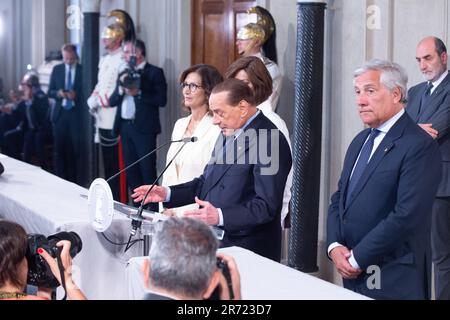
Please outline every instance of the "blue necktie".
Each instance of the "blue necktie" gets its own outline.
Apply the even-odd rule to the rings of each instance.
[[[364,144],[361,150],[360,155],[354,167],[353,173],[348,184],[346,196],[346,202],[347,204],[353,191],[356,185],[363,173],[367,166],[369,162],[370,157],[374,145],[374,141],[380,131],[376,129],[372,129],[368,139]]]
[[[72,77],[71,66],[69,66],[68,77],[66,85],[66,90],[68,91],[72,91]],[[66,102],[65,108],[66,110],[70,110],[73,106],[73,100],[67,99]]]
[[[426,108],[427,103],[431,94],[431,90],[433,87],[433,86],[432,82],[428,82],[427,87],[423,95],[422,96],[420,105],[418,113],[418,115],[420,115],[422,111]]]

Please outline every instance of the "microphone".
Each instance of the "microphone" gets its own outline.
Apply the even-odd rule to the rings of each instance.
[[[173,142],[195,142],[199,139],[195,136],[191,136],[193,137],[186,137],[179,140],[170,141]]]
[[[164,169],[155,180],[151,185],[151,186],[143,198],[137,212],[137,217],[132,220],[132,228],[130,232],[130,238],[136,234],[137,230],[141,227],[142,223],[142,214],[144,209],[145,201],[148,196],[159,180],[175,159],[187,143],[191,142],[195,142],[199,139],[196,137],[187,137],[179,140],[171,141],[172,142],[183,142],[183,144],[177,151],[170,161],[165,167]],[[128,244],[127,247],[128,249]]]
[[[190,137],[186,137],[178,140],[172,140],[165,143],[160,146],[159,146],[150,152],[140,158],[133,163],[121,170],[117,173],[110,177],[111,178],[106,179],[106,182],[108,182],[115,178],[125,171],[142,161],[144,159],[151,155],[162,148],[170,144],[180,142],[186,143],[189,142],[194,142],[198,140],[198,138],[194,136]]]

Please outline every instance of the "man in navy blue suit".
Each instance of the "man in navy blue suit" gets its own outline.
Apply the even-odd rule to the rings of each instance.
[[[145,202],[165,202],[166,208],[177,207],[191,203],[195,200],[200,209],[184,212],[185,216],[202,220],[209,225],[214,225],[224,229],[225,233],[221,243],[221,247],[239,246],[276,261],[280,261],[281,251],[281,232],[280,217],[285,184],[292,162],[291,152],[286,139],[273,123],[264,116],[256,107],[252,91],[245,82],[235,79],[228,79],[213,88],[209,101],[214,117],[213,123],[221,128],[222,134],[218,139],[212,156],[202,175],[187,183],[169,187],[155,187]],[[133,196],[137,202],[142,200],[149,186],[143,186],[136,189]]]
[[[123,154],[126,167],[151,151],[156,148],[157,135],[161,132],[161,128],[159,116],[159,108],[166,106],[167,96],[167,85],[163,70],[146,62],[146,50],[144,42],[140,40],[124,43],[124,59],[128,65],[119,75],[118,85],[110,98],[110,104],[118,106],[113,129],[116,134],[120,135],[123,148]],[[143,160],[137,165],[127,170],[127,185],[132,190],[143,184],[152,184],[156,178],[156,153]],[[130,67],[130,63],[134,64],[133,68],[140,76],[140,81],[133,82],[133,77],[125,70]],[[151,210],[157,210],[157,206],[153,206]]]
[[[62,48],[63,59],[64,63],[57,65],[53,68],[50,78],[48,93],[49,97],[55,100],[51,117],[53,127],[55,174],[62,178],[77,183],[81,183],[80,176],[82,168],[80,160],[81,154],[80,150],[81,146],[81,117],[84,106],[82,100],[82,70],[81,66],[78,62],[76,47],[72,44],[65,44]]]
[[[380,60],[373,60],[356,70],[354,81],[358,110],[363,123],[369,127],[357,135],[350,145],[346,154],[337,192],[333,194],[328,212],[327,229],[328,254],[342,277],[345,287],[354,291],[376,299],[426,299],[430,297],[431,259],[430,237],[431,209],[440,180],[441,168],[441,158],[438,144],[405,113],[404,106],[407,96],[407,76],[398,64]]]

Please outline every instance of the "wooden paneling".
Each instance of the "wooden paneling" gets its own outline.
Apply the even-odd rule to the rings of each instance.
[[[192,64],[204,63],[214,65],[223,73],[229,65],[238,58],[235,44],[236,38],[236,33],[239,28],[251,21],[246,13],[249,8],[256,5],[256,1],[236,0],[193,0],[192,35],[192,45],[191,49],[192,57]]]

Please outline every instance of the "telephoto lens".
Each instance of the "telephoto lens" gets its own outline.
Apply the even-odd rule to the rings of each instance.
[[[40,234],[28,234],[28,246],[26,254],[29,269],[27,283],[34,286],[40,287],[55,288],[60,285],[58,281],[54,276],[49,266],[43,258],[37,252],[39,248],[46,250],[52,257],[57,258],[59,248],[55,245],[62,240],[68,240],[71,244],[70,255],[73,259],[82,249],[82,241],[78,234],[74,232],[60,232],[48,237]]]

